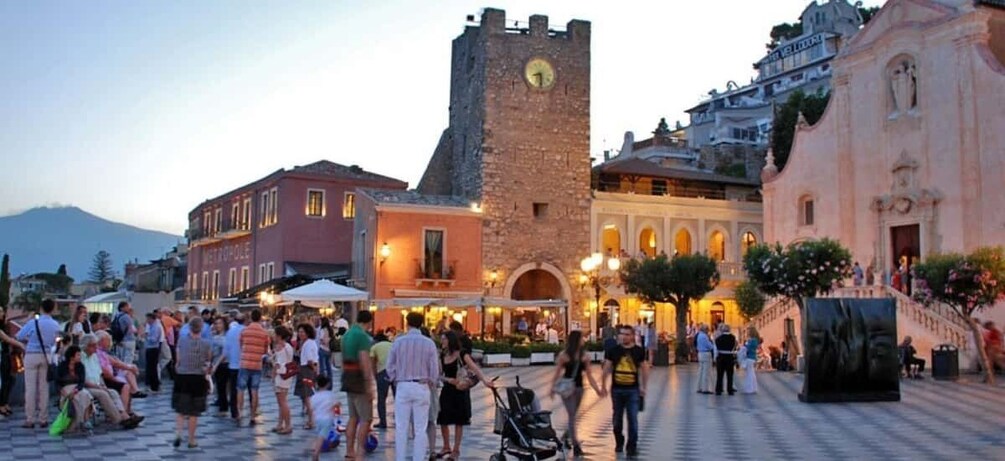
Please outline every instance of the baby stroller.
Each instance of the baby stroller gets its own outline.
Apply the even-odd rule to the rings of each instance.
[[[501,435],[500,451],[490,457],[490,461],[505,461],[507,453],[519,460],[547,460],[561,453],[561,458],[565,458],[564,446],[551,425],[551,411],[541,411],[533,390],[524,388],[520,385],[520,376],[516,376],[516,386],[503,388],[506,394],[506,400],[503,399],[498,388],[492,388],[496,404],[494,432]]]

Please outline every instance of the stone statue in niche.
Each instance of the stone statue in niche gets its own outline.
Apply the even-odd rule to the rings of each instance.
[[[894,109],[896,113],[905,113],[916,108],[917,104],[917,78],[915,65],[912,61],[904,59],[890,70],[890,82],[894,104]]]

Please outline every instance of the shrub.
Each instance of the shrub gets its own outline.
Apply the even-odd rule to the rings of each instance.
[[[532,349],[531,347],[520,345],[512,347],[512,358],[531,358]]]
[[[511,354],[513,350],[513,346],[506,342],[485,342],[482,349],[485,354]]]
[[[588,341],[585,345],[586,350],[592,352],[599,352],[603,351],[603,346],[602,342],[596,341]]]
[[[561,345],[546,343],[532,343],[529,348],[531,352],[538,353],[555,353],[560,352],[564,349]]]

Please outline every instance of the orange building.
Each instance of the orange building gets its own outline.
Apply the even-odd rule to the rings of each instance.
[[[354,285],[369,292],[376,308],[375,325],[378,330],[388,327],[404,328],[404,315],[410,310],[426,310],[428,323],[435,325],[444,317],[460,321],[468,331],[481,331],[481,318],[477,307],[483,295],[482,252],[482,212],[459,197],[421,195],[413,191],[361,189],[358,191],[354,226]]]

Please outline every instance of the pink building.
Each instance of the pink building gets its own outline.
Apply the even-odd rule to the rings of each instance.
[[[351,261],[352,232],[357,187],[403,190],[408,187],[405,182],[366,171],[357,166],[346,166],[323,160],[309,165],[279,170],[261,179],[202,203],[190,212],[188,236],[190,248],[186,286],[188,299],[212,302],[282,276],[298,274],[326,277],[348,277]]]

